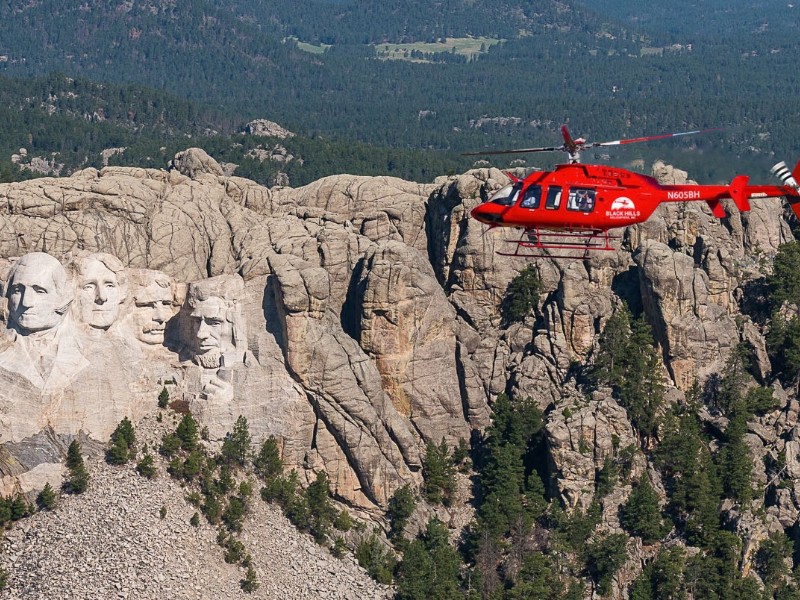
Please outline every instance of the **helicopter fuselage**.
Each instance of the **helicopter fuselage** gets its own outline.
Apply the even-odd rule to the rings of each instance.
[[[534,172],[523,179],[517,179],[471,211],[472,216],[479,221],[495,227],[499,226],[558,231],[586,231],[601,232],[645,222],[662,202],[705,201],[715,216],[722,218],[726,214],[719,201],[730,198],[742,212],[749,210],[749,199],[758,197],[796,195],[797,191],[784,186],[768,185],[748,185],[748,176],[738,175],[729,185],[662,185],[655,178],[616,167],[578,163],[558,165],[555,170]]]

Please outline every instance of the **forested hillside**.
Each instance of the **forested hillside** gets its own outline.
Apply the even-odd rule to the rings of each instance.
[[[726,36],[687,36],[666,26],[646,34],[629,24],[615,24],[611,5],[607,17],[570,3],[536,2],[418,4],[363,2],[271,3],[241,0],[220,7],[208,2],[131,2],[124,4],[95,0],[79,7],[46,1],[0,6],[0,70],[7,75],[26,77],[57,71],[94,80],[145,85],[198,103],[219,115],[222,129],[234,131],[250,119],[269,118],[303,136],[330,138],[403,149],[434,149],[449,152],[558,143],[558,126],[568,119],[575,134],[602,141],[690,129],[725,126],[725,132],[715,137],[686,139],[656,146],[631,148],[585,157],[622,164],[661,157],[682,166],[703,180],[729,179],[737,170],[762,178],[776,158],[792,161],[798,153],[800,85],[792,76],[799,55],[796,36],[772,35],[769,30]],[[462,52],[457,44],[470,36],[486,36],[478,51]],[[528,163],[546,167],[562,158],[537,156]],[[416,43],[394,52],[401,60],[379,60],[400,43]],[[681,16],[664,13],[665,25]],[[437,52],[422,43],[438,42]]]
[[[372,175],[386,174],[416,181],[429,181],[442,174],[465,170],[472,161],[439,151],[382,148],[330,138],[294,136],[285,139],[244,133],[244,123],[235,117],[153,89],[115,84],[98,84],[87,80],[54,75],[26,80],[0,77],[0,105],[7,116],[0,124],[0,156],[7,157],[0,164],[0,181],[13,181],[41,174],[66,174],[81,168],[123,164],[164,169],[175,154],[189,146],[199,145],[230,166],[230,172],[271,186],[278,182],[303,185],[327,175],[344,172]]]
[[[656,0],[641,0],[633,4],[624,0],[594,0],[585,3],[587,7],[622,23],[652,32],[660,32],[706,38],[719,38],[729,36],[762,34],[777,36],[789,34],[797,29],[800,12],[795,4],[781,0],[732,1],[728,0],[689,0],[677,4],[660,2]]]

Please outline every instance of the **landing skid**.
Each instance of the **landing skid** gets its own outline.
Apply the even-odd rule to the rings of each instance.
[[[606,231],[601,230],[581,231],[546,231],[535,228],[528,228],[522,232],[521,238],[514,243],[516,247],[514,252],[497,252],[503,256],[526,258],[566,258],[571,259],[588,258],[591,252],[604,251],[616,251],[609,241],[620,238],[620,236],[612,236]],[[553,254],[551,250],[560,251],[576,251],[581,252],[582,256],[574,254]]]

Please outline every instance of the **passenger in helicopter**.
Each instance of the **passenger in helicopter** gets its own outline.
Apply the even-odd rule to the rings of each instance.
[[[538,208],[541,200],[541,186],[537,185],[531,185],[526,190],[522,201],[520,205],[521,208],[532,209]]]

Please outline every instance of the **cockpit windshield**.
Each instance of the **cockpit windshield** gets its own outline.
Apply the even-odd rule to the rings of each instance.
[[[522,186],[522,182],[518,182],[511,185],[507,185],[496,192],[489,198],[489,202],[499,204],[505,206],[511,206],[515,203],[520,190]]]

